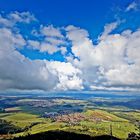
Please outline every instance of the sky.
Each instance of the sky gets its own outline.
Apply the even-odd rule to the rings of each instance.
[[[114,91],[140,91],[140,15],[140,0],[80,0],[42,0],[38,1],[16,0],[11,1],[6,0],[4,1],[0,1],[0,92],[19,91],[38,91],[49,92],[53,91],[57,92],[62,91],[93,91],[97,90]]]

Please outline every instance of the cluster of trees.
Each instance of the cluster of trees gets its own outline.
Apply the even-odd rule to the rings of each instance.
[[[0,134],[12,134],[17,133],[22,131],[22,129],[16,126],[15,126],[9,122],[8,122],[4,120],[0,119]]]
[[[128,136],[127,140],[140,140],[140,121],[138,119],[135,124],[136,128],[137,127],[136,131],[137,129],[138,133],[132,132],[128,134]]]
[[[140,133],[137,134],[133,132],[132,132],[128,134],[128,136],[127,140],[140,140]]]

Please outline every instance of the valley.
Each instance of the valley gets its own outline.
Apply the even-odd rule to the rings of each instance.
[[[140,98],[137,94],[135,97],[131,95],[125,95],[125,93],[117,94],[104,94],[96,92],[96,94],[92,94],[82,93],[78,94],[68,93],[62,93],[44,94],[31,94],[27,95],[21,94],[20,95],[16,94],[12,94],[12,96],[7,94],[0,94],[0,121],[1,119],[0,125],[1,125],[0,130],[0,139],[7,139],[15,137],[24,136],[31,134],[36,134],[49,131],[56,130],[68,132],[74,132],[78,134],[86,134],[92,136],[108,135],[112,134],[115,137],[122,139],[126,139],[131,132],[139,133],[138,125],[137,125],[140,121],[140,103],[139,105]]]

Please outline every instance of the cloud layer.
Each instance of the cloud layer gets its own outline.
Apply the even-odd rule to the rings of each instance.
[[[1,15],[0,18],[0,90],[12,90],[10,89],[19,90],[42,90],[46,91],[50,90],[52,91],[65,90],[127,90],[140,91],[140,54],[139,56],[140,48],[140,29],[133,31],[129,30],[125,30],[120,33],[113,33],[112,31],[117,28],[120,22],[115,22],[105,25],[104,30],[98,38],[96,45],[92,40],[87,30],[76,27],[72,25],[65,27],[55,27],[52,25],[44,26],[46,25],[40,25],[40,27],[36,29],[30,29],[28,34],[22,33],[21,28],[22,25],[27,26],[32,23],[38,21],[33,15],[28,12],[18,13],[20,12],[14,12],[7,15]],[[46,53],[50,56],[59,53],[63,56],[64,60],[62,61],[53,61],[55,60],[48,61],[47,59],[41,60],[37,58],[33,60],[25,55],[20,53],[20,50],[24,50],[25,48],[33,52],[36,51],[41,54]]]

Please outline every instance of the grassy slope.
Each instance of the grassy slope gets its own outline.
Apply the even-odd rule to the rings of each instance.
[[[46,121],[42,118],[40,118],[36,115],[34,115],[26,113],[20,113],[22,112],[18,113],[12,113],[7,116],[3,117],[0,117],[3,119],[9,122],[10,122],[15,125],[22,128],[27,126],[31,125],[31,123],[37,122],[41,122]]]
[[[121,121],[119,122],[124,121],[122,122],[128,121],[128,120],[118,117],[117,116],[110,113],[106,111],[100,110],[88,110],[83,114],[86,114],[88,116],[94,116],[101,119],[111,121]]]
[[[113,112],[113,114],[118,115],[116,116],[122,117],[131,121],[140,120],[140,112]]]

